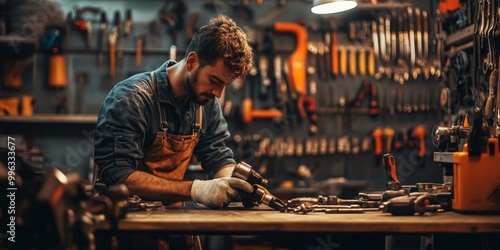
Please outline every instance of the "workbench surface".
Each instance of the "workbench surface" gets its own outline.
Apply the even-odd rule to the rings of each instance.
[[[452,212],[430,213],[423,216],[416,215],[412,216],[395,216],[379,211],[375,211],[353,214],[327,214],[318,212],[306,214],[284,213],[267,208],[254,208],[232,207],[221,210],[216,210],[200,207],[187,208],[183,207],[169,208],[163,210],[155,211],[148,211],[128,212],[127,217],[118,222],[118,229],[123,230],[141,230],[187,232],[208,233],[250,233],[255,234],[277,232],[312,232],[367,233],[467,233],[491,233],[496,234],[500,233],[500,215],[468,215]]]

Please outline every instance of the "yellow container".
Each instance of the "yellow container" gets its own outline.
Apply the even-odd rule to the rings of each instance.
[[[452,208],[454,211],[468,213],[500,213],[500,144],[498,138],[489,138],[487,144],[487,152],[483,152],[480,156],[474,157],[469,157],[468,152],[467,145],[464,145],[463,152],[456,152],[453,156],[454,172],[453,195]]]
[[[50,87],[59,88],[66,88],[68,79],[67,81],[66,63],[64,55],[59,54],[57,55],[50,55],[49,58],[49,62],[48,83]]]
[[[0,116],[3,115],[13,115],[11,116],[19,115],[19,106],[20,102],[19,98],[15,97],[10,97],[6,98],[1,98],[0,101]]]
[[[21,101],[21,115],[26,116],[32,116],[34,112],[33,101],[33,97],[28,95],[24,95],[20,97]]]

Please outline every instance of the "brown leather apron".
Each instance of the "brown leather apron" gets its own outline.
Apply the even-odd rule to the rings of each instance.
[[[157,132],[155,140],[148,148],[144,150],[144,157],[139,163],[138,170],[144,171],[165,179],[172,180],[182,180],[184,176],[195,147],[199,141],[201,128],[202,114],[202,106],[198,109],[193,127],[193,135],[174,135],[168,133],[168,124],[164,119],[165,115],[165,109],[162,109],[158,103],[162,115],[160,115],[161,125],[162,131]]]
[[[160,125],[161,131],[158,132],[154,141],[149,147],[144,150],[144,156],[138,165],[138,170],[144,171],[165,179],[172,180],[182,180],[185,174],[195,147],[199,141],[202,122],[203,107],[201,106],[197,111],[192,128],[193,133],[190,135],[176,135],[167,133],[169,126],[166,120],[166,111],[157,100],[157,104],[160,111]],[[177,249],[174,245],[181,245],[183,249],[201,249],[201,244],[199,236],[192,235],[186,236],[156,235],[160,237],[158,238],[150,234],[153,242],[144,243],[143,248],[150,244],[156,249],[156,240],[158,240],[158,249]],[[157,96],[156,91],[156,83],[153,73],[151,73],[153,86],[154,95]],[[183,202],[170,202],[168,206],[182,206]]]
[[[197,111],[194,122],[192,126],[192,135],[176,135],[168,133],[169,126],[166,120],[166,111],[157,100],[157,103],[160,115],[160,125],[161,131],[158,131],[155,140],[149,147],[144,150],[144,156],[138,165],[138,170],[144,171],[165,179],[172,180],[181,180],[183,179],[192,155],[195,147],[199,141],[202,122],[203,109],[201,106]],[[154,96],[157,96],[156,83],[153,72],[151,72]]]

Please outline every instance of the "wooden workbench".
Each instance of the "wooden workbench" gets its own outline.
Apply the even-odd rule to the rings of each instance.
[[[284,241],[291,242],[292,247],[305,242],[315,242],[333,237],[346,246],[346,242],[353,242],[362,236],[365,242],[372,249],[383,249],[385,235],[433,235],[435,241],[440,238],[439,244],[435,243],[436,249],[451,247],[450,242],[454,242],[454,246],[462,247],[466,244],[471,247],[481,243],[477,243],[478,237],[486,236],[490,242],[493,238],[494,244],[500,244],[497,239],[500,239],[500,215],[466,215],[453,212],[431,213],[421,216],[394,216],[390,214],[376,211],[354,214],[337,214],[313,213],[306,214],[282,213],[266,207],[249,208],[234,206],[221,210],[214,210],[200,206],[187,208],[179,207],[168,208],[156,211],[147,211],[129,212],[126,217],[118,222],[119,231],[165,232],[173,234],[228,235],[262,235],[271,237],[280,242]],[[102,224],[97,228],[105,231],[110,228],[108,224]],[[360,249],[358,244],[344,249]]]
[[[371,232],[402,233],[491,233],[500,234],[500,215],[466,215],[453,212],[431,213],[421,216],[392,216],[391,214],[375,211],[356,214],[327,214],[318,212],[306,214],[284,213],[267,208],[254,208],[232,207],[221,210],[215,210],[202,207],[195,207],[191,208],[168,208],[157,211],[147,211],[129,212],[126,218],[119,221],[118,226],[119,230],[140,230],[208,233],[212,232],[223,233],[256,233],[283,232],[340,232],[367,233]]]

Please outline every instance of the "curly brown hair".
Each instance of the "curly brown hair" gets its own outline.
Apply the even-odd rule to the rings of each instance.
[[[222,58],[226,67],[234,73],[236,78],[246,76],[253,63],[253,54],[252,49],[248,43],[246,34],[232,19],[224,15],[220,15],[217,17],[211,18],[208,23],[200,28],[194,36],[187,49],[186,56],[191,52],[197,52],[200,62],[200,67],[207,65],[213,65],[218,59]]]

